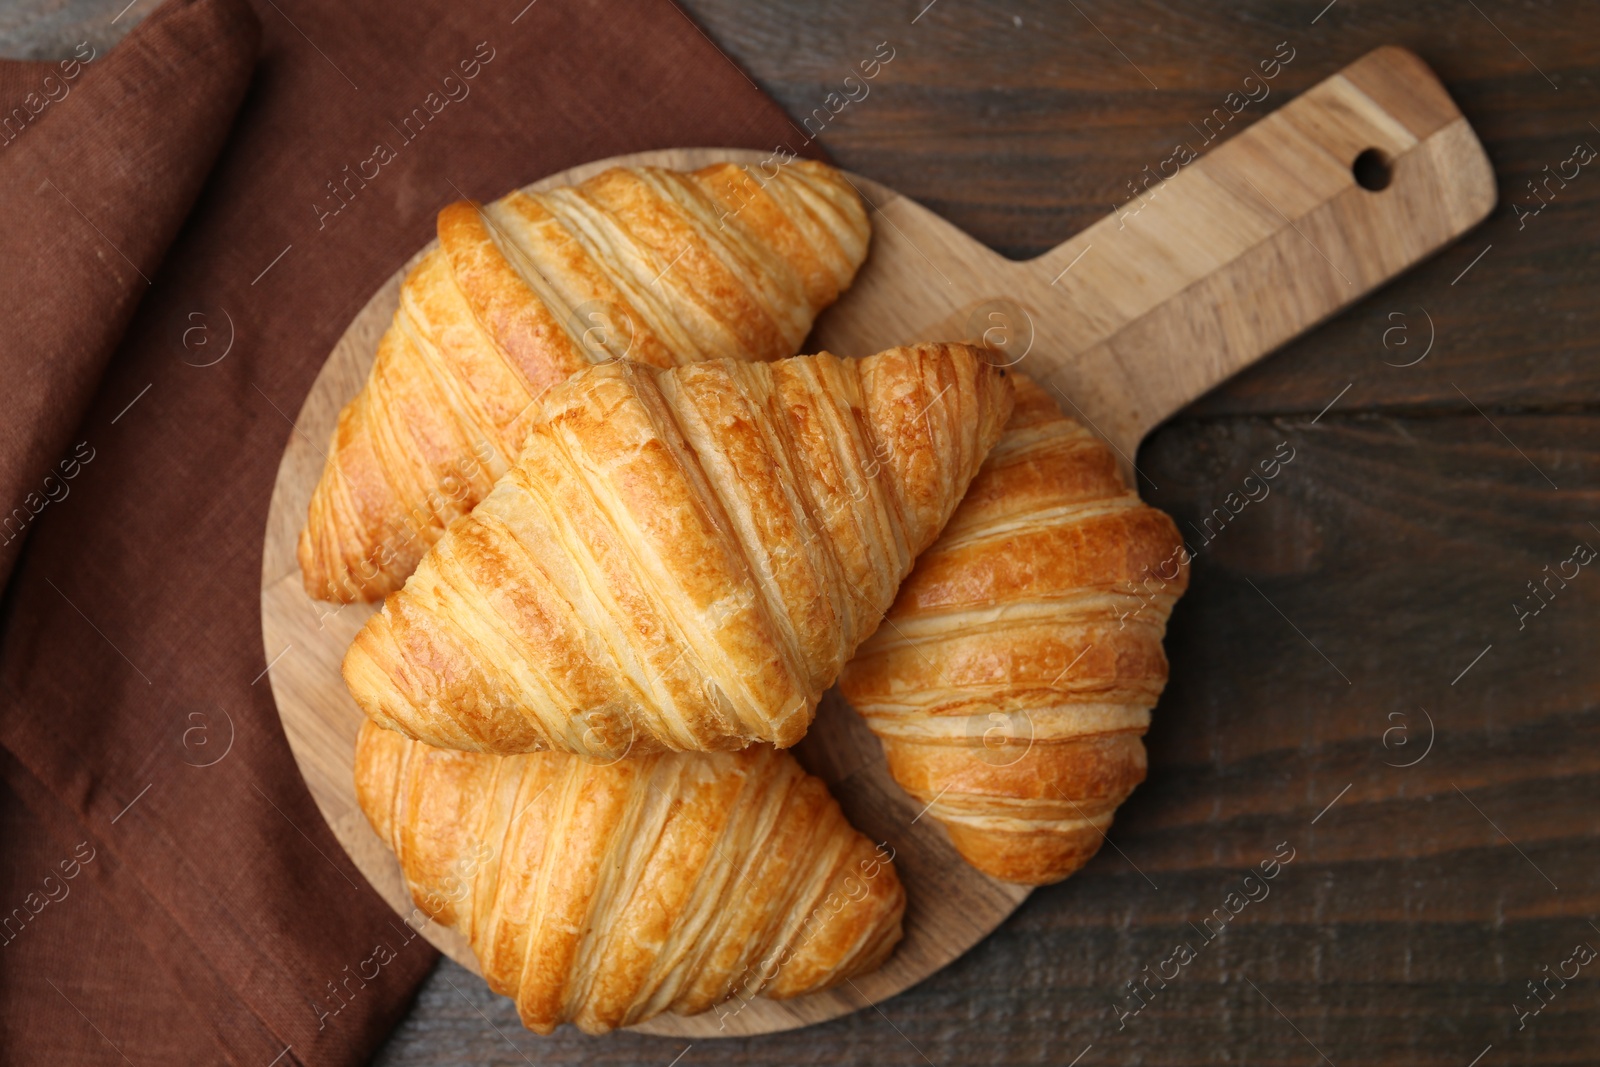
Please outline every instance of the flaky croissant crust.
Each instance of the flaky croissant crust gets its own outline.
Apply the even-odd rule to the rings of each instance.
[[[758,745],[737,753],[658,754],[602,764],[559,752],[503,757],[435,749],[366,723],[359,737],[355,769],[359,801],[378,835],[396,852],[417,906],[467,936],[492,989],[515,1000],[524,1025],[546,1035],[564,1021],[596,1034],[663,1013],[735,1012],[752,996],[785,998],[819,990],[878,967],[901,938],[905,896],[888,855],[850,827],[821,781],[804,773],[791,755]]]
[[[821,164],[796,160],[775,173],[720,163],[689,174],[654,168],[613,168],[575,186],[538,193],[516,192],[490,204],[455,203],[439,212],[437,244],[402,282],[399,307],[363,389],[340,413],[297,550],[305,587],[314,599],[375,599],[397,588],[451,520],[471,510],[518,453],[536,397],[595,360],[626,358],[662,367],[720,358],[763,360],[794,355],[817,313],[848,286],[864,257],[871,229],[859,197],[843,174]]]
[[[1100,847],[1115,810],[1146,774],[1143,736],[1169,669],[1161,644],[1171,607],[1188,583],[1188,554],[1171,519],[1143,503],[1124,482],[1109,447],[1062,413],[1048,393],[1022,375],[1015,375],[1016,407],[1010,422],[938,541],[918,561],[881,628],[844,670],[840,688],[881,739],[893,777],[947,828],[956,847],[973,866],[1000,878],[1032,885],[1060,880],[1082,866]]]
[[[875,629],[916,556],[936,538],[1011,412],[1008,377],[971,346],[929,344],[850,361],[825,354],[762,364],[716,361],[665,371],[623,361],[592,367],[551,390],[515,466],[471,515],[456,522],[354,641],[344,661],[344,678],[361,708],[377,723],[439,746],[505,753],[557,748],[603,756],[629,751],[737,748],[756,740],[788,746],[803,736],[820,697],[859,643]]]

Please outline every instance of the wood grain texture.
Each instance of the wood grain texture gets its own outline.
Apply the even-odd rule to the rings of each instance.
[[[801,123],[882,40],[898,50],[865,99],[843,108],[816,135],[842,165],[895,188],[1010,258],[1037,256],[1098,220],[1130,196],[1127,184],[1184,142],[1203,147],[1197,126],[1283,41],[1296,50],[1263,103],[1249,105],[1226,127],[1230,133],[1258,122],[1274,108],[1374,48],[1391,43],[1414,50],[1440,76],[1486,146],[1501,194],[1494,215],[1474,237],[1208,395],[1194,414],[1317,412],[1336,391],[1356,382],[1343,404],[1362,410],[1467,409],[1452,382],[1481,404],[1524,408],[1564,404],[1600,393],[1600,368],[1592,358],[1600,311],[1586,296],[1600,286],[1600,261],[1592,253],[1600,184],[1586,171],[1523,227],[1513,205],[1538,205],[1527,185],[1566,158],[1581,139],[1600,149],[1600,61],[1593,46],[1597,14],[1586,5],[1550,0],[1524,4],[1424,0],[1400,5],[1341,0],[1320,16],[1329,0],[1242,0],[1221,7],[1198,0],[1064,3],[1026,0],[1000,6],[939,2],[913,23],[928,1],[860,6],[841,0],[773,0],[757,5],[721,0],[691,0],[685,5],[726,52]],[[1383,361],[1409,358],[1383,346],[1390,312],[1401,312],[1426,337],[1420,307],[1433,317],[1441,347],[1401,382],[1382,377]],[[1490,243],[1495,248],[1452,288],[1450,283]]]
[[[1003,259],[905,196],[877,206],[874,252],[852,292],[819,320],[812,341],[844,355],[862,355],[915,338],[987,336],[1025,371],[1058,394],[1068,411],[1110,442],[1128,467],[1147,431],[1213,387],[1471,228],[1492,209],[1495,194],[1492,173],[1474,134],[1431,73],[1413,54],[1389,47],[1373,51],[1195,161],[1171,167],[1172,177],[1043,255],[1022,263]],[[1375,192],[1357,185],[1351,165],[1368,150],[1378,152],[1393,168],[1387,187]],[[885,260],[897,265],[894,272],[872,267]]]

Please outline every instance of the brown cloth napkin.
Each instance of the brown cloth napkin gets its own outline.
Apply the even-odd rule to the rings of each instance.
[[[277,722],[259,624],[261,546],[273,477],[297,409],[330,348],[372,291],[432,234],[436,209],[461,194],[485,199],[579,162],[642,149],[687,145],[800,148],[805,136],[667,0],[614,5],[592,0],[310,3],[170,0],[115,49],[79,65],[0,63],[0,273],[10,305],[1,320],[0,571],[12,571],[0,611],[0,790],[0,1054],[7,1063],[352,1063],[366,1059],[399,1017],[434,955],[393,916],[347,860],[306,792]]]

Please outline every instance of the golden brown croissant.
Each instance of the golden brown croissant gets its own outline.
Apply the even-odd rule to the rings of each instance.
[[[517,192],[486,206],[454,203],[438,215],[438,243],[405,278],[393,323],[382,338],[367,384],[340,414],[297,550],[309,595],[334,600],[376,599],[399,587],[450,520],[471,510],[515,457],[537,396],[594,361],[623,357],[663,367],[719,358],[766,360],[794,355],[818,314],[848,286],[864,257],[871,229],[859,197],[838,170],[800,160],[770,177],[727,163],[688,173],[651,168],[614,168],[573,187],[538,194]]]
[[[667,1011],[693,1015],[736,997],[793,998],[879,967],[901,938],[905,896],[889,856],[852,828],[821,781],[806,774],[791,755],[758,745],[737,753],[662,753],[601,764],[562,752],[499,757],[435,749],[365,722],[358,743],[355,770],[359,801],[377,834],[398,854],[412,897],[425,913],[467,936],[491,988],[515,1000],[524,1025],[545,1035],[567,1020],[590,1034],[630,1025]]]
[[[1008,377],[971,346],[928,344],[852,360],[825,354],[766,363],[711,361],[665,371],[622,360],[589,368],[550,390],[516,464],[471,515],[452,524],[405,585],[360,631],[344,660],[344,677],[359,706],[378,724],[441,747],[507,753],[559,748],[604,757],[631,751],[732,749],[759,740],[787,747],[804,735],[818,701],[858,644],[876,628],[918,553],[935,540],[1011,413]]]
[[[1114,812],[1146,774],[1143,734],[1168,674],[1161,642],[1172,606],[1187,585],[1189,556],[1172,521],[1126,487],[1110,449],[1077,423],[1064,417],[1044,389],[1015,374],[1016,408],[1008,426],[937,543],[921,556],[881,628],[842,673],[840,688],[881,739],[893,777],[945,826],[956,848],[977,868],[1000,879],[1035,885],[1062,880],[1083,865],[1099,848]]]

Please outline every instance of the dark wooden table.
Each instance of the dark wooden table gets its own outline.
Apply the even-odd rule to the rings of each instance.
[[[538,1038],[520,1029],[512,1006],[459,967],[443,962],[377,1061],[385,1065],[565,1063],[775,1063],[1384,1064],[1453,1067],[1600,1062],[1600,961],[1529,992],[1600,938],[1600,566],[1589,565],[1536,601],[1530,592],[1586,542],[1600,550],[1600,173],[1539,185],[1583,141],[1600,148],[1600,6],[1503,0],[1173,2],[911,0],[890,4],[683,0],[712,39],[798,119],[808,114],[885,40],[896,56],[865,98],[831,119],[819,138],[842,164],[902,190],[1010,256],[1038,255],[1127,199],[1126,182],[1162,158],[1284,41],[1295,53],[1266,100],[1235,119],[1237,129],[1381,43],[1408,45],[1437,70],[1482,138],[1499,175],[1501,206],[1465,240],[1212,394],[1153,435],[1139,456],[1147,498],[1191,529],[1284,441],[1296,456],[1266,499],[1247,507],[1203,548],[1168,638],[1173,680],[1154,717],[1149,779],[1119,814],[1109,848],[1068,883],[1038,891],[1008,923],[951,968],[876,1009],[795,1034],[693,1044],[627,1034]],[[10,54],[52,54],[82,37],[108,41],[117,4],[41,2],[0,14],[0,42]],[[1295,857],[1281,875],[1210,942],[1195,929],[1283,842]],[[1126,987],[1182,944],[1196,956],[1136,1014]]]

